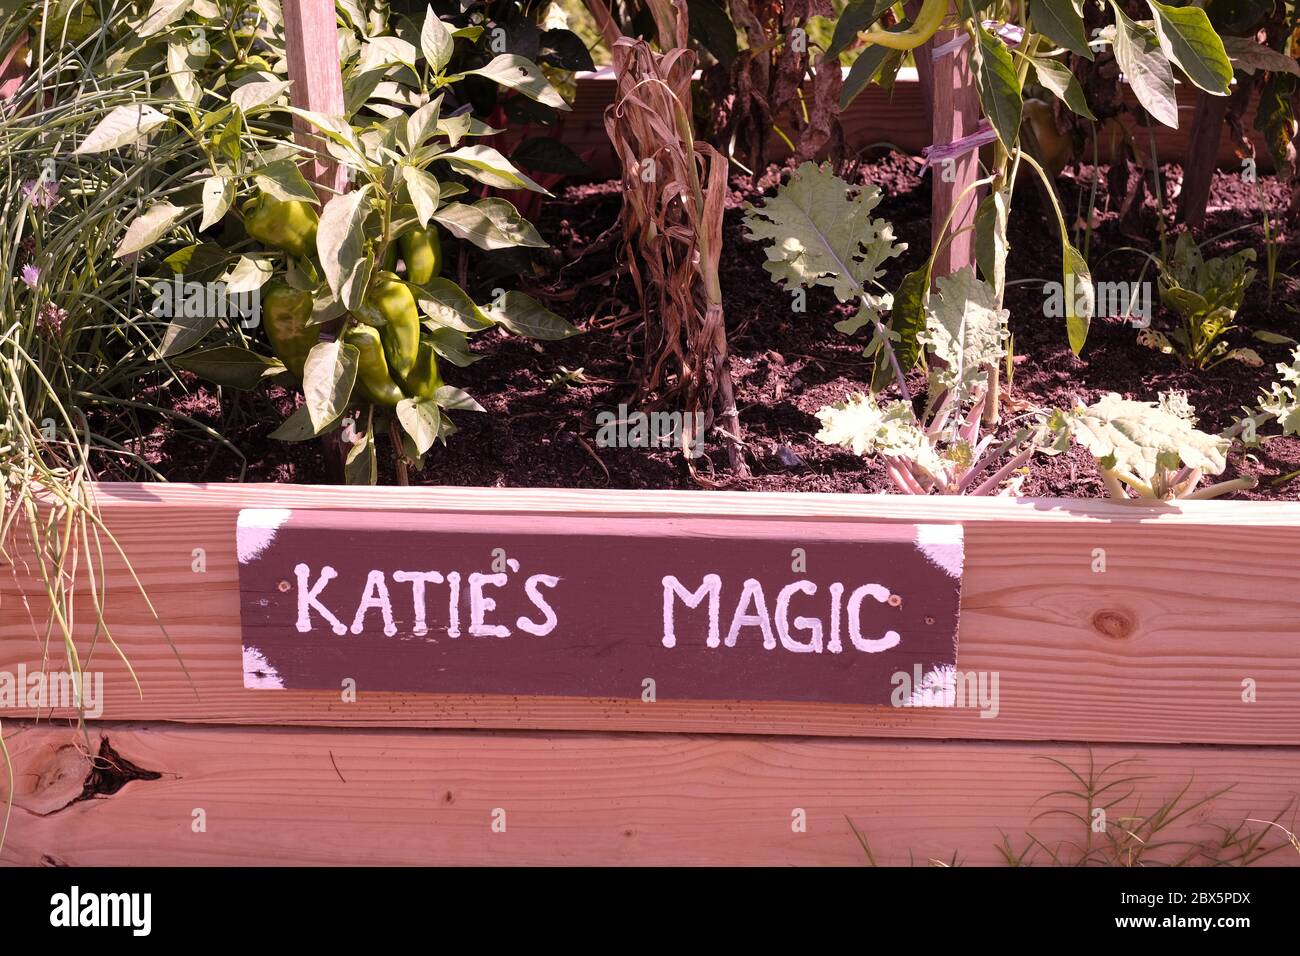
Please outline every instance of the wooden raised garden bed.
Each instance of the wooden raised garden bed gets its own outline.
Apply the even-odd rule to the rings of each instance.
[[[1300,864],[1271,821],[1293,829],[1300,798],[1300,502],[1169,502],[934,495],[99,483],[94,504],[115,542],[73,571],[83,577],[68,628],[95,697],[82,694],[84,729],[73,706],[30,691],[66,665],[35,556],[19,536],[0,574],[0,711],[13,784],[0,775],[0,799],[12,803],[0,863],[26,865],[167,864],[859,864],[1049,862],[1037,850],[1074,845],[1097,809],[1096,791],[1117,766],[1135,781],[1097,834],[1141,842],[1144,815],[1165,804],[1179,811],[1160,832],[1161,846],[1191,846],[1190,862],[1256,862],[1242,835],[1265,832],[1277,849],[1263,863]],[[853,151],[885,140],[907,151],[966,140],[980,117],[959,53],[935,66],[937,110],[926,106],[913,73],[887,93],[869,87],[843,119]],[[309,113],[343,114],[334,4],[301,0],[284,4],[291,102]],[[585,77],[561,136],[602,170],[612,80]],[[973,227],[977,152],[964,152],[954,178],[931,179],[931,245],[939,250],[948,214]],[[919,286],[973,265],[973,228],[954,228]],[[343,166],[319,157],[303,169],[324,200],[349,187]],[[1184,132],[1155,131],[1161,161],[1182,157]],[[350,318],[322,322],[326,345]],[[316,135],[300,112],[297,136],[309,145]],[[438,21],[427,45],[453,44]]]
[[[85,667],[104,671],[103,714],[87,724],[93,761],[60,712],[38,723],[5,724],[18,782],[4,862],[21,864],[448,863],[860,863],[864,858],[845,818],[865,833],[882,864],[958,856],[969,864],[1000,862],[1000,833],[1063,840],[1077,824],[1062,816],[1031,819],[1063,798],[1041,798],[1072,783],[1056,759],[1080,770],[1130,758],[1147,794],[1203,796],[1231,788],[1177,826],[1182,838],[1201,839],[1221,819],[1272,819],[1295,798],[1300,765],[1300,604],[1287,571],[1300,559],[1300,504],[1191,502],[1165,508],[1057,500],[958,499],[804,494],[136,485],[106,484],[96,489],[106,521],[126,550],[189,674],[188,679],[119,562],[108,560],[113,635],[137,672],[144,694],[104,641]],[[518,695],[503,674],[494,693],[438,694],[370,691],[362,682],[352,703],[337,691],[246,688],[235,523],[245,508],[309,511],[421,512],[527,530],[539,515],[689,523],[682,549],[700,548],[700,534],[722,519],[800,522],[811,569],[827,525],[961,524],[966,542],[956,671],[997,675],[997,714],[985,718],[978,707],[898,707],[798,701],[676,699],[664,682],[657,698]],[[41,618],[16,609],[40,606],[21,565],[3,577],[0,671],[40,670],[40,649],[30,636]],[[556,633],[557,647],[576,646],[575,668],[601,667],[582,647],[605,637],[571,630]],[[756,630],[730,651],[763,656]],[[475,559],[442,551],[437,563],[469,567]],[[734,550],[728,575],[746,569],[746,550]],[[89,638],[94,622],[82,612],[77,629]],[[193,832],[201,808],[207,829]]]

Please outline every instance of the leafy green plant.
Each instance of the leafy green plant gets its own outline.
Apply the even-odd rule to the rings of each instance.
[[[895,380],[906,397],[904,374],[919,358],[914,329],[906,339],[901,331],[888,332],[880,312],[892,308],[894,297],[880,283],[886,261],[906,251],[906,243],[895,243],[892,225],[871,215],[881,200],[880,190],[872,184],[855,191],[826,166],[805,162],[792,172],[788,180],[761,206],[747,204],[744,222],[750,239],[767,242],[765,268],[774,282],[783,283],[791,290],[819,286],[830,288],[841,302],[857,306],[857,315],[835,327],[850,335],[869,325],[874,334],[864,354],[869,358],[881,354],[889,358],[876,364],[885,381]]]
[[[382,8],[343,7],[345,28],[340,35],[346,116],[328,116],[287,105],[282,29],[267,11],[236,2],[229,7],[156,3],[128,56],[164,56],[180,100],[110,113],[87,132],[77,151],[82,155],[133,149],[160,134],[186,133],[207,169],[192,191],[154,201],[130,222],[116,253],[163,265],[163,276],[223,282],[225,294],[254,294],[287,285],[312,301],[308,319],[297,306],[278,311],[298,323],[272,332],[272,355],[223,309],[172,310],[158,356],[227,388],[250,389],[270,379],[301,385],[305,402],[272,436],[293,442],[336,432],[348,436],[347,479],[364,483],[377,479],[376,435],[389,432],[400,482],[433,446],[454,432],[448,412],[483,410],[469,395],[442,380],[439,365],[464,366],[475,360],[467,336],[497,327],[538,339],[564,338],[577,330],[523,293],[503,290],[482,305],[441,271],[441,234],[488,254],[516,247],[539,248],[546,244],[510,202],[489,190],[544,190],[484,140],[498,132],[473,116],[458,87],[471,78],[491,82],[553,108],[568,108],[534,63],[516,54],[500,54],[484,65],[450,73],[457,42],[475,43],[484,28],[446,25],[430,10],[420,25],[388,22]],[[260,67],[223,86],[197,82],[214,50],[210,44],[194,50],[193,30],[217,33],[227,24],[245,52],[256,49]],[[311,159],[342,165],[354,189],[318,196],[297,165]],[[310,127],[329,153],[313,154],[290,139],[290,119]],[[319,341],[307,351],[302,340],[314,330]],[[474,187],[481,198],[459,200]]]
[[[895,486],[906,494],[992,494],[1031,458],[1043,431],[1038,424],[1016,428],[1003,441],[981,431],[984,412],[992,396],[988,371],[1005,356],[1009,336],[1006,310],[999,308],[995,292],[969,268],[939,279],[936,293],[928,293],[928,269],[914,271],[894,295],[880,285],[885,263],[907,247],[895,241],[891,224],[871,215],[881,199],[878,188],[868,185],[856,191],[824,167],[804,162],[764,205],[747,207],[745,221],[750,239],[767,240],[765,270],[790,289],[825,286],[843,302],[857,306],[856,314],[835,327],[849,335],[868,327],[872,333],[863,355],[877,359],[871,394],[859,393],[817,412],[822,425],[817,440],[849,449],[860,455],[880,455]],[[921,414],[916,413],[904,372],[920,362],[928,369],[927,394]],[[902,397],[882,402],[875,393],[892,380]],[[920,321],[913,326],[911,316],[919,312]],[[881,372],[890,377],[876,385]]]
[[[1159,268],[1158,286],[1161,302],[1179,316],[1180,326],[1168,335],[1153,329],[1144,329],[1139,334],[1139,343],[1167,354],[1176,354],[1185,364],[1204,371],[1231,359],[1254,367],[1262,363],[1256,351],[1248,348],[1231,349],[1223,337],[1235,328],[1234,320],[1256,271],[1250,264],[1256,259],[1255,249],[1247,248],[1227,257],[1204,259],[1199,247],[1189,233],[1183,232],[1176,241],[1172,257],[1156,260]]]
[[[1058,443],[1053,450],[1062,451],[1071,437],[1094,456],[1102,481],[1111,497],[1119,499],[1207,499],[1254,487],[1256,479],[1248,476],[1197,488],[1203,476],[1220,474],[1225,468],[1230,439],[1197,430],[1194,410],[1181,392],[1166,392],[1155,402],[1134,401],[1111,392],[1091,405],[1060,411],[1053,414],[1050,426],[1057,431]]]
[[[1300,434],[1300,346],[1292,352],[1290,363],[1278,363],[1276,367],[1279,374],[1279,379],[1271,383],[1268,391],[1263,394],[1259,403],[1260,410],[1280,427],[1284,436]]]
[[[1061,242],[1066,329],[1071,348],[1078,354],[1085,343],[1094,307],[1092,280],[1086,259],[1071,242],[1037,135],[1024,135],[1035,128],[1035,104],[1026,105],[1027,90],[1052,99],[1085,122],[1096,120],[1070,62],[1094,61],[1103,49],[1124,74],[1142,106],[1159,121],[1177,127],[1174,66],[1196,86],[1215,96],[1228,95],[1233,68],[1203,9],[1146,1],[1152,19],[1135,21],[1113,0],[1106,6],[1114,21],[1089,38],[1082,6],[1074,0],[1029,6],[1004,0],[984,3],[964,0],[957,5],[957,44],[969,44],[971,69],[988,127],[951,144],[937,144],[930,149],[929,164],[937,168],[992,140],[994,149],[990,173],[953,196],[954,209],[961,207],[978,188],[991,187],[976,214],[975,229],[979,274],[993,286],[999,305],[1004,294],[1009,206],[1020,170],[1026,165],[1043,180],[1057,221]],[[846,78],[840,106],[845,106],[871,81],[889,87],[904,61],[901,51],[880,44],[876,29]],[[894,16],[888,3],[860,0],[847,7],[837,27],[832,53],[848,49],[882,18]],[[917,24],[904,23],[900,36],[918,35],[933,26],[926,14],[936,9],[926,4],[917,15]],[[918,308],[895,313],[893,324],[904,318],[919,329]],[[905,346],[912,334],[904,327],[895,328]],[[919,290],[915,275],[902,281]],[[997,372],[992,369],[989,378],[996,392]],[[924,272],[927,284],[934,256]],[[940,241],[949,239],[946,223]],[[996,418],[996,400],[989,407]]]
[[[845,447],[860,455],[875,454],[881,456],[892,481],[905,494],[971,494],[1015,493],[1023,476],[1019,474],[1047,435],[1040,422],[1012,429],[1010,437],[1000,440],[993,434],[980,434],[984,410],[990,398],[988,369],[1004,355],[1008,338],[1006,310],[996,308],[992,290],[968,267],[938,281],[938,291],[927,299],[924,329],[917,334],[929,372],[928,394],[921,415],[915,414],[912,402],[900,399],[881,403],[874,396],[858,393],[844,402],[822,408],[817,415],[823,426],[815,437],[824,443]]]
[[[1262,440],[1260,430],[1271,425],[1279,426],[1282,436],[1300,435],[1300,345],[1293,339],[1273,333],[1256,332],[1257,336],[1274,343],[1283,342],[1293,345],[1290,361],[1276,364],[1278,378],[1260,392],[1260,397],[1255,407],[1242,409],[1246,414],[1224,433],[1225,437],[1239,438],[1247,446],[1258,445]],[[1295,475],[1287,475],[1283,481]]]

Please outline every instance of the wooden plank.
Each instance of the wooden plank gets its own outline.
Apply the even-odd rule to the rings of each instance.
[[[1300,564],[1300,502],[1194,502],[1150,507],[1106,501],[920,498],[866,495],[414,488],[362,488],[273,485],[103,485],[96,486],[103,512],[156,603],[194,681],[191,686],[121,567],[110,561],[110,626],[141,678],[143,698],[102,639],[91,664],[105,673],[105,718],[225,723],[677,731],[999,739],[1300,744],[1300,600],[1293,569]],[[251,508],[359,508],[509,514],[731,515],[808,520],[849,520],[921,523],[962,522],[966,541],[958,671],[998,678],[998,716],[981,718],[979,708],[905,709],[816,704],[696,703],[363,693],[352,703],[329,691],[262,692],[243,688],[235,539],[238,509]],[[20,594],[12,575],[0,575],[0,671],[16,672],[20,662],[39,668],[45,617],[38,590]],[[84,653],[93,618],[84,607],[77,621]],[[1242,702],[1245,680],[1257,689],[1255,702]],[[1104,548],[1105,572],[1094,571],[1100,552]]]
[[[979,150],[971,150],[963,155],[931,166],[931,228],[933,249],[946,235],[950,239],[936,254],[932,274],[932,282],[974,264],[974,221],[980,194],[976,189],[962,195],[980,177]],[[951,144],[975,132],[983,115],[971,65],[971,45],[968,41],[949,53],[935,58],[933,53],[966,31],[962,30],[939,30],[917,53],[919,57],[930,58],[932,80],[931,143],[937,146]],[[949,6],[949,16],[956,16],[956,3]]]
[[[1217,163],[1216,147],[1222,138],[1230,97],[1216,96],[1202,91],[1197,98],[1188,147],[1181,192],[1178,198],[1178,218],[1190,228],[1197,228],[1203,223]]]
[[[847,820],[864,832],[882,866],[956,859],[968,865],[999,864],[1002,833],[1021,851],[1032,833],[1050,847],[1086,837],[1077,821],[1045,810],[1087,811],[1086,803],[1049,793],[1076,785],[1054,758],[1086,775],[1090,753],[1082,746],[648,735],[561,735],[454,732],[251,730],[115,725],[92,730],[90,744],[100,769],[93,774],[82,737],[67,727],[14,728],[6,723],[18,784],[2,863],[23,865],[564,864],[860,865],[866,861]],[[1190,784],[1183,806],[1229,786],[1233,789],[1184,817],[1163,839],[1210,841],[1249,818],[1272,819],[1296,801],[1300,751],[1292,748],[1099,747],[1090,752],[1096,768],[1131,758],[1104,779],[1139,775],[1135,794],[1109,810],[1108,820],[1149,813]],[[1296,866],[1300,855],[1283,848],[1262,862]],[[1181,848],[1154,857],[1167,863]]]
[[[338,49],[335,5],[333,0],[283,0],[283,11],[288,73],[291,81],[290,100],[294,107],[342,121],[346,108]],[[325,138],[317,134],[311,124],[301,116],[293,115],[294,139],[302,146],[313,151],[312,158],[302,165],[305,178],[312,183],[322,209],[332,197],[347,190],[351,171],[329,155]],[[318,443],[324,460],[327,481],[343,483],[346,450],[339,430],[321,436]],[[333,319],[320,325],[320,341],[333,341],[342,330],[342,319]]]
[[[345,103],[337,47],[336,13],[333,0],[284,0],[283,9],[288,69],[291,81],[290,99],[293,106],[333,117],[343,117]],[[313,183],[323,205],[334,194],[345,190],[347,169],[331,159],[325,149],[325,143],[306,120],[295,115],[293,122],[295,137],[300,143],[318,151],[304,171],[306,178]]]
[[[942,694],[955,669],[962,552],[960,526],[846,522],[819,524],[813,537],[805,523],[706,518],[625,518],[566,516],[497,516],[322,510],[242,509],[238,521],[240,614],[245,686],[266,689],[316,689],[612,698],[627,700],[802,701],[887,705],[903,685]]]
[[[18,39],[5,54],[0,65],[0,101],[10,100],[18,91],[30,72],[26,61],[30,52],[30,35],[27,34]]]

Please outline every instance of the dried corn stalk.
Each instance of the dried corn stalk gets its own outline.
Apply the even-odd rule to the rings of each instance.
[[[787,139],[797,159],[812,159],[828,149],[833,160],[843,155],[843,136],[838,120],[842,74],[837,57],[815,56],[806,32],[810,16],[834,16],[831,0],[729,0],[730,19],[744,33],[748,46],[726,68],[719,63],[705,72],[704,82],[713,105],[709,138],[749,165],[756,176],[766,167],[766,148],[772,129],[790,130]]]
[[[589,4],[611,49],[618,85],[615,101],[605,112],[606,129],[623,171],[623,206],[621,215],[627,263],[644,313],[644,351],[636,403],[656,407],[674,403],[684,414],[683,447],[699,447],[694,423],[699,411],[707,429],[715,416],[728,445],[730,471],[737,476],[747,475],[729,367],[719,268],[727,177],[727,160],[708,144],[696,142],[691,115],[691,83],[696,57],[687,47],[687,15],[684,0],[650,0],[663,51],[657,54],[645,40],[623,37],[599,0]],[[703,481],[689,457],[688,463],[697,480]]]

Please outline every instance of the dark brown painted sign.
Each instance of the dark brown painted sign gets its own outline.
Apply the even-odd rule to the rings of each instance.
[[[960,526],[866,524],[841,521],[641,517],[629,518],[254,509],[241,511],[237,528],[245,687],[339,689],[351,678],[357,690],[645,699],[754,700],[887,704],[904,676],[916,690],[942,688],[954,675],[963,548]]]

